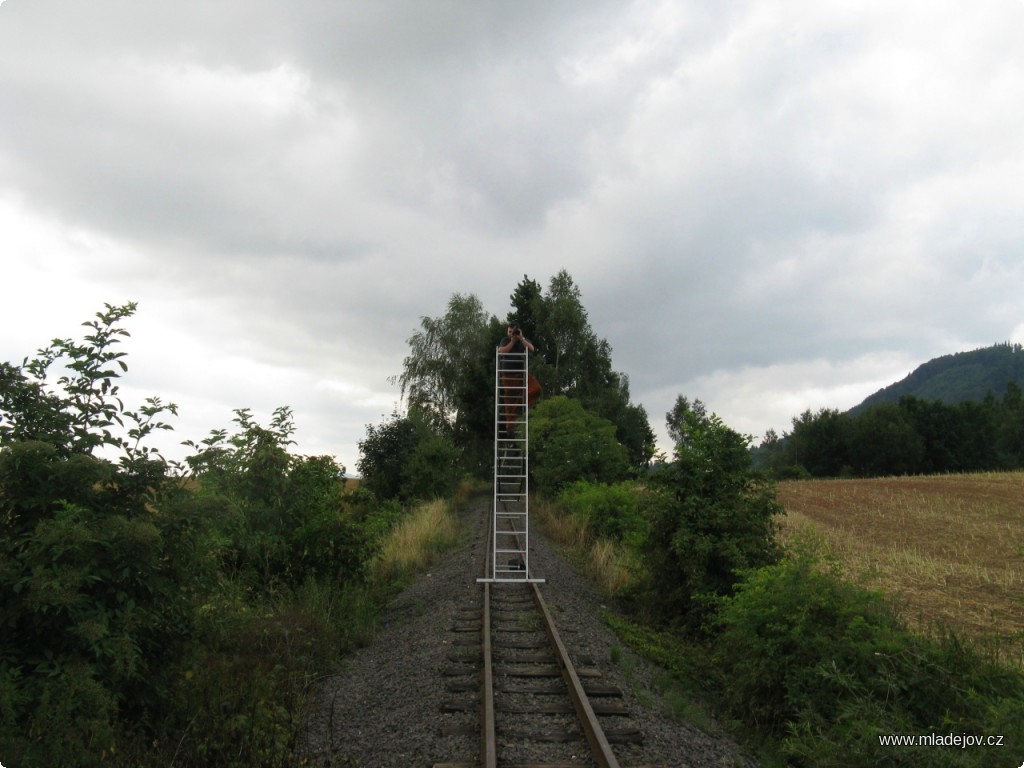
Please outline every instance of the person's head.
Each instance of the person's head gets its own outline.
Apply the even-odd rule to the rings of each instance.
[[[510,338],[521,335],[521,330],[518,324],[511,321],[508,326],[507,333]]]

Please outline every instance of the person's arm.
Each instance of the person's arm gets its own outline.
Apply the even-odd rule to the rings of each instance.
[[[503,354],[511,351],[515,344],[515,339],[513,338],[503,337],[502,342],[498,347],[498,352]]]

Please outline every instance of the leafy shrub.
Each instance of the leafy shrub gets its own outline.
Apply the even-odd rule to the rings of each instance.
[[[530,470],[536,490],[554,496],[567,484],[577,481],[613,483],[628,478],[630,471],[628,451],[616,440],[616,428],[614,424],[585,410],[579,401],[562,396],[545,399],[535,407],[530,417]]]
[[[1017,744],[1024,744],[1024,676],[984,659],[951,636],[932,641],[906,632],[882,596],[845,582],[805,544],[788,559],[751,572],[737,587],[736,594],[721,601],[715,659],[724,676],[723,704],[733,717],[779,739],[788,764],[814,766],[921,765],[922,750],[879,747],[878,735],[943,733],[1002,734]],[[928,751],[929,765],[984,765],[983,749],[967,751],[921,747]]]
[[[269,426],[258,425],[246,409],[236,410],[237,431],[215,430],[187,461],[195,477],[183,478],[143,442],[154,430],[170,428],[159,419],[176,408],[152,397],[136,412],[124,410],[115,380],[127,367],[112,345],[128,334],[116,324],[135,310],[133,303],[98,314],[83,342],[59,340],[22,365],[0,364],[0,686],[0,758],[10,765],[83,766],[219,766],[292,764],[302,698],[312,677],[329,669],[343,649],[366,636],[376,601],[366,584],[367,566],[402,509],[364,490],[345,493],[344,470],[329,457],[295,457],[286,452],[293,429],[290,408],[278,408]],[[48,369],[59,361],[66,373],[51,384]]]
[[[450,439],[435,432],[424,414],[414,409],[406,417],[394,412],[390,420],[378,426],[368,425],[366,438],[358,444],[361,456],[358,465],[364,486],[383,500],[396,498],[404,502],[446,497],[454,491],[459,478],[458,465],[458,453]]]
[[[41,750],[49,765],[81,765],[83,745],[92,745],[94,753],[116,744],[124,750],[123,737],[114,739],[114,723],[123,719],[142,731],[157,728],[167,714],[167,694],[180,658],[192,644],[193,597],[207,587],[208,569],[193,531],[199,524],[173,512],[171,503],[127,515],[108,502],[106,491],[94,482],[90,462],[101,476],[110,471],[107,463],[84,456],[63,459],[47,444],[19,443],[0,450],[0,477],[10,477],[12,464],[22,471],[18,486],[36,512],[33,525],[8,485],[4,499],[6,528],[0,547],[4,620],[0,627],[0,672],[8,684],[18,687],[6,708],[4,723],[20,729],[21,737],[5,734],[31,753]],[[55,497],[44,511],[37,506],[48,489],[62,488],[77,504]],[[69,479],[74,475],[82,485],[75,488]],[[24,482],[32,476],[39,485]]]
[[[776,732],[818,706],[821,719],[834,720],[842,700],[831,670],[860,677],[877,671],[880,653],[894,654],[900,633],[891,613],[878,594],[862,590],[840,579],[837,572],[824,569],[808,548],[774,565],[752,571],[737,587],[736,595],[724,598],[717,619],[722,632],[717,639],[719,664],[727,671],[730,682],[726,698],[731,712],[745,721]]]
[[[82,765],[128,751],[132,742],[157,732],[168,714],[168,695],[179,659],[190,649],[194,599],[210,581],[201,523],[176,506],[182,491],[168,476],[169,465],[141,443],[155,429],[169,428],[158,420],[162,412],[176,410],[152,397],[138,413],[125,410],[114,381],[127,366],[113,346],[128,334],[117,323],[134,312],[134,303],[98,313],[83,341],[57,340],[21,366],[4,364],[0,381],[0,602],[4,607],[0,631],[0,707],[3,711],[0,754],[24,756],[19,762],[55,765]],[[121,454],[118,463],[93,455],[101,449]],[[50,383],[49,369],[58,362],[66,373]]]
[[[459,480],[458,461],[458,452],[450,440],[436,434],[421,434],[419,441],[409,457],[403,472],[403,481],[401,495],[402,499],[427,501],[450,496],[454,491]]]
[[[795,480],[806,480],[812,477],[806,468],[798,464],[790,464],[771,471],[771,476],[778,481]]]
[[[563,509],[584,521],[589,531],[599,537],[635,544],[641,542],[646,533],[647,521],[642,512],[643,501],[651,494],[632,482],[613,484],[598,484],[585,481],[577,481],[564,487],[559,494],[556,501]]]
[[[367,491],[352,495],[345,490],[344,468],[329,456],[302,457],[289,454],[286,448],[295,429],[290,408],[276,408],[269,427],[256,423],[247,409],[236,409],[236,433],[216,429],[200,445],[192,444],[198,451],[186,460],[200,486],[195,494],[219,512],[213,515],[222,543],[222,562],[229,573],[245,576],[253,587],[268,592],[281,585],[294,587],[312,577],[339,582],[362,579],[374,554],[374,523],[368,519],[367,508],[377,509],[376,497]]]
[[[646,598],[651,610],[668,623],[685,623],[696,629],[713,614],[715,599],[730,593],[741,571],[775,562],[779,556],[774,519],[783,509],[775,497],[775,487],[753,471],[748,448],[749,439],[726,427],[717,416],[707,414],[699,400],[692,405],[680,398],[670,420],[670,431],[677,440],[675,461],[650,477],[661,489],[660,503],[652,504],[650,534],[643,548],[650,575]]]

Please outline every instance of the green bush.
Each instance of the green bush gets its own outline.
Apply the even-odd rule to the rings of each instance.
[[[811,475],[806,468],[798,464],[789,464],[771,471],[771,476],[778,481],[797,480],[804,480],[811,479]]]
[[[598,484],[586,481],[577,481],[564,487],[555,500],[566,511],[584,521],[589,531],[599,537],[636,545],[646,537],[647,521],[642,510],[645,498],[651,494],[633,482],[625,482],[617,484]]]
[[[645,598],[651,612],[666,623],[684,624],[698,630],[713,613],[716,598],[730,594],[740,572],[777,561],[780,551],[775,539],[775,516],[783,511],[776,498],[775,487],[754,471],[748,449],[749,439],[726,427],[716,415],[708,415],[699,400],[692,405],[680,397],[669,421],[670,432],[677,441],[674,461],[650,477],[660,491],[659,503],[651,505],[650,533],[644,545],[644,558],[650,571]]]
[[[779,563],[753,571],[737,586],[736,595],[721,600],[715,660],[724,677],[723,705],[732,717],[778,739],[788,764],[806,766],[921,765],[924,757],[930,765],[988,765],[986,749],[963,750],[922,747],[916,749],[879,746],[878,735],[943,733],[1002,734],[1010,745],[1024,746],[1024,677],[977,654],[951,636],[935,641],[906,632],[882,596],[845,582],[806,545]]]
[[[816,709],[824,721],[835,719],[842,701],[833,670],[860,678],[877,671],[883,653],[891,657],[901,636],[892,615],[879,595],[858,589],[822,566],[808,549],[775,565],[753,571],[737,585],[736,595],[724,598],[717,618],[721,631],[717,639],[718,663],[727,671],[730,682],[725,699],[731,712],[744,721],[775,733]]]
[[[99,313],[82,343],[59,339],[22,366],[0,363],[0,760],[11,766],[272,766],[292,764],[304,696],[313,677],[331,668],[342,650],[366,637],[378,599],[367,584],[367,567],[401,509],[397,502],[381,502],[369,491],[345,494],[344,470],[329,457],[295,457],[286,452],[294,429],[289,408],[278,408],[268,427],[256,423],[247,409],[236,410],[237,431],[215,430],[186,461],[194,476],[186,479],[143,443],[154,430],[170,428],[158,419],[176,408],[151,397],[138,412],[124,410],[115,379],[128,367],[113,345],[128,334],[117,323],[135,310],[131,304]],[[66,374],[49,382],[48,369],[59,361]]]
[[[451,440],[436,434],[421,434],[419,441],[408,458],[402,474],[403,481],[401,495],[402,499],[426,501],[451,496],[454,492],[459,478],[458,461],[458,452]]]
[[[625,479],[631,473],[627,450],[616,440],[616,428],[614,424],[585,410],[579,401],[562,396],[545,399],[534,408],[530,416],[530,470],[535,490],[553,497],[567,484],[577,481],[614,483]]]
[[[15,443],[0,450],[0,487],[4,488],[0,548],[0,599],[4,606],[0,632],[0,675],[3,679],[4,730],[0,742],[10,749],[36,755],[47,765],[83,765],[82,748],[90,746],[94,755],[115,746],[123,749],[133,733],[155,732],[168,715],[167,700],[179,660],[192,645],[193,601],[210,583],[209,563],[199,533],[201,522],[179,514],[170,498],[158,493],[132,513],[125,510],[117,482],[121,476],[109,463],[83,455],[62,458],[49,443]],[[118,721],[133,723],[130,729],[114,728]]]
[[[278,407],[268,427],[256,423],[247,409],[236,409],[236,432],[230,436],[226,430],[216,430],[200,445],[192,444],[198,451],[186,460],[200,486],[194,495],[206,501],[221,542],[222,565],[229,574],[245,577],[253,588],[269,593],[279,586],[295,587],[311,577],[339,582],[362,579],[374,551],[374,537],[379,534],[368,510],[378,511],[376,497],[366,490],[356,496],[345,491],[344,468],[329,456],[302,457],[289,454],[286,449],[294,430],[290,408]]]
[[[368,424],[366,438],[358,443],[361,456],[358,465],[364,487],[381,499],[397,499],[406,503],[416,500],[427,500],[452,495],[459,479],[458,452],[450,438],[435,431],[423,413],[414,409],[404,416],[394,412],[389,421],[378,426]]]

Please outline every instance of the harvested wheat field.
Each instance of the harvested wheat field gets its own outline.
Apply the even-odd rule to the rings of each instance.
[[[1020,656],[1024,639],[1024,472],[870,479],[787,481],[779,484],[779,500],[786,509],[782,533],[784,542],[806,527],[823,534],[849,579],[868,587],[883,590],[901,601],[905,617],[912,626],[925,630],[947,627],[978,640],[1000,642],[1003,653]]]

